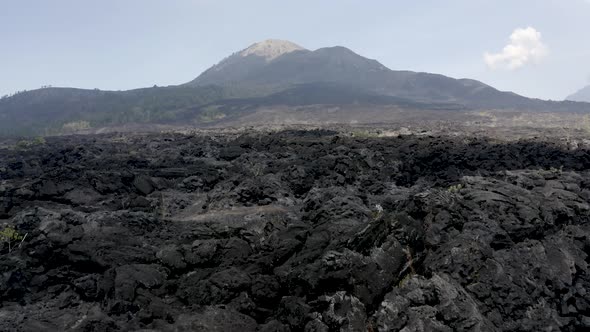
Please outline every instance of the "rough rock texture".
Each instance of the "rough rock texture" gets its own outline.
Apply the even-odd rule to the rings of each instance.
[[[349,138],[330,131],[288,131],[271,134],[193,136],[180,134],[77,136],[49,138],[46,144],[22,150],[0,149],[0,222],[2,229],[10,225],[26,239],[0,246],[0,331],[483,331],[584,331],[590,329],[590,172],[590,149],[579,144],[573,150],[556,143],[537,141],[502,142],[484,138],[442,137]]]

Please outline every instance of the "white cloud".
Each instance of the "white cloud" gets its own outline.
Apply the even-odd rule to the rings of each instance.
[[[548,53],[548,48],[542,41],[542,35],[534,28],[528,27],[526,28],[518,28],[511,34],[509,44],[505,46],[501,52],[497,53],[490,53],[486,52],[484,55],[484,60],[488,67],[492,69],[506,68],[513,70],[520,68],[530,63],[539,63]]]

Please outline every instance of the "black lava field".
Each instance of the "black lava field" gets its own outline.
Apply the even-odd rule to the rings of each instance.
[[[292,130],[272,133],[212,134],[121,134],[51,137],[44,143],[18,148],[0,148],[0,229],[3,233],[0,255],[0,331],[315,331],[590,331],[590,148],[581,144],[573,147],[549,140],[504,141],[493,138],[440,136],[352,137],[328,130],[302,131]]]

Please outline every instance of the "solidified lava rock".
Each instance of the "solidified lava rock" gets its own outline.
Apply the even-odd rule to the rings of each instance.
[[[0,247],[0,331],[484,331],[585,331],[590,329],[590,149],[581,145],[573,151],[550,141],[499,141],[483,138],[409,136],[386,138],[349,138],[327,130],[202,136],[176,134],[76,136],[48,138],[46,144],[23,150],[0,149],[0,230],[13,227],[25,240],[3,241]]]

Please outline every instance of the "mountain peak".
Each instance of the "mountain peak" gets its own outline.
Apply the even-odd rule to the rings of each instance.
[[[284,54],[290,53],[296,51],[305,50],[304,48],[296,44],[289,41],[283,40],[273,39],[269,39],[264,41],[256,43],[247,48],[239,53],[241,56],[245,57],[250,55],[254,55],[258,56],[263,57],[268,61],[272,60]]]
[[[590,104],[590,85],[567,97],[566,100],[572,101],[583,102],[589,102]]]

